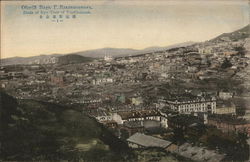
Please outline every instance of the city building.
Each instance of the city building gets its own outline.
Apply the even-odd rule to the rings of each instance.
[[[218,95],[220,99],[222,99],[226,100],[232,98],[233,98],[234,93],[232,92],[221,91],[221,93],[220,91]]]
[[[168,107],[172,110],[185,114],[189,114],[193,112],[202,112],[215,113],[216,109],[216,98],[207,96],[206,97],[198,96],[194,96],[190,94],[186,95],[175,95],[178,96],[168,100],[167,101]]]
[[[119,112],[113,114],[113,120],[117,122],[119,124],[124,124],[124,122],[129,121],[137,121],[152,120],[159,121],[163,127],[167,127],[167,118],[165,116],[161,115],[159,111],[155,110],[137,110],[133,111],[129,111]]]
[[[124,123],[122,127],[122,129],[127,131],[129,136],[130,136],[138,132],[141,133],[143,133],[145,131],[145,127],[144,126],[143,121],[128,121],[124,122]]]
[[[215,114],[229,114],[236,115],[236,107],[234,103],[233,105],[233,103],[229,101],[217,100],[217,102]]]
[[[113,59],[111,56],[107,55],[105,55],[104,58],[105,61],[112,61]]]

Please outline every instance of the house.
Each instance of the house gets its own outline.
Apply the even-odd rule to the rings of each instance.
[[[215,114],[229,114],[236,115],[236,107],[234,103],[233,105],[233,103],[229,101],[217,100],[217,102]]]
[[[110,113],[100,109],[92,109],[94,110],[90,110],[89,115],[95,118],[96,118],[97,121],[101,123],[109,122],[112,121],[112,114],[110,114]]]
[[[51,76],[50,80],[51,78],[51,83],[54,85],[63,86],[65,81],[65,78],[62,76]]]
[[[143,103],[143,101],[142,97],[134,97],[131,99],[131,103],[134,105],[139,105]]]
[[[112,116],[111,115],[104,112],[100,113],[99,113],[97,117],[96,115],[96,118],[99,122],[110,121],[112,120]]]
[[[155,110],[133,110],[135,111],[130,111],[118,112],[113,114],[113,120],[117,122],[119,124],[124,124],[125,121],[137,121],[152,120],[159,121],[163,127],[167,127],[167,118],[165,116],[161,115],[159,111]]]
[[[212,53],[212,48],[208,46],[206,47],[200,47],[199,49],[199,53],[202,54],[208,54]]]
[[[104,58],[105,61],[112,61],[114,59],[109,55],[105,55]]]
[[[122,129],[127,131],[129,135],[129,136],[133,135],[133,134],[138,132],[143,133],[145,131],[145,127],[144,126],[143,121],[128,121],[124,122],[124,123],[122,127]]]
[[[107,120],[100,122],[107,127],[112,128],[117,128],[118,126],[118,124],[113,120]]]
[[[221,91],[221,93],[220,91],[218,95],[220,99],[226,100],[232,98],[233,98],[234,93],[232,92]]]
[[[135,133],[134,135],[130,136],[127,140],[128,146],[132,148],[139,148],[156,147],[166,149],[171,143],[172,142],[168,141],[162,139],[147,135],[139,133]]]
[[[113,79],[111,78],[96,78],[98,79],[93,79],[92,83],[94,84],[92,85],[98,85],[110,83],[113,83]]]
[[[26,76],[22,73],[24,72],[8,72],[8,76],[14,78],[23,78]]]

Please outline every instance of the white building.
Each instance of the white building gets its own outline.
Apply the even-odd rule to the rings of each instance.
[[[171,109],[180,113],[187,114],[189,114],[193,112],[204,112],[215,113],[216,111],[216,98],[214,97],[208,98],[202,97],[198,97],[194,99],[189,98],[191,99],[184,98],[186,99],[181,98],[173,100],[168,100],[167,103],[170,109]]]
[[[159,112],[155,110],[142,110],[138,111],[122,112],[120,112],[114,113],[112,119],[118,123],[116,124],[122,124],[126,121],[137,121],[152,120],[159,121],[161,124],[161,126],[166,128],[168,127],[167,122],[167,117],[163,115]]]
[[[105,55],[104,58],[105,61],[112,61],[113,59],[111,56],[107,55]]]
[[[231,92],[219,92],[219,98],[224,99],[222,100],[226,100],[232,98],[233,98],[233,93]]]
[[[229,114],[236,115],[236,108],[235,104],[229,101],[217,100],[216,112],[214,113],[219,114]]]
[[[111,78],[96,78],[98,79],[93,79],[92,83],[94,84],[92,85],[99,85],[109,83],[113,83],[113,79]]]

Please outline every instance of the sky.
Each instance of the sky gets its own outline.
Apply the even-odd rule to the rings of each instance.
[[[223,33],[231,32],[241,28],[249,24],[250,17],[248,1],[244,0],[182,0],[152,1],[148,0],[138,1],[132,1],[124,0],[116,1],[111,1],[43,1],[33,2],[27,1],[1,1],[1,58],[13,57],[17,56],[22,57],[34,56],[44,54],[52,54],[56,53],[63,54],[74,52],[108,47],[117,48],[126,48],[141,49],[153,46],[166,46],[189,41],[199,42],[208,40],[217,36]],[[42,11],[54,12],[59,11],[72,11],[76,12],[89,11],[89,14],[70,14],[68,16],[76,15],[77,18],[63,19],[63,22],[53,22],[52,15],[60,16],[57,13],[42,15]],[[39,5],[48,6],[59,5],[70,6],[90,6],[92,9],[56,9],[48,10],[40,9]],[[32,5],[36,5],[37,9],[26,9]],[[23,14],[27,11],[32,11],[34,14]],[[44,19],[46,15],[50,15],[50,19]],[[40,15],[44,16],[41,19]],[[63,16],[68,15],[64,13]]]

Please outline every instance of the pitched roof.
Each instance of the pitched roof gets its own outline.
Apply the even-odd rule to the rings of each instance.
[[[138,110],[138,111],[122,112],[118,112],[118,113],[121,117],[123,119],[137,118],[141,118],[151,116],[160,116],[160,113],[158,111],[154,110]]]
[[[151,136],[150,136],[143,134],[139,133],[135,133],[135,134],[128,138],[127,141],[130,142],[146,147],[156,147],[165,148],[171,144],[171,142]]]

